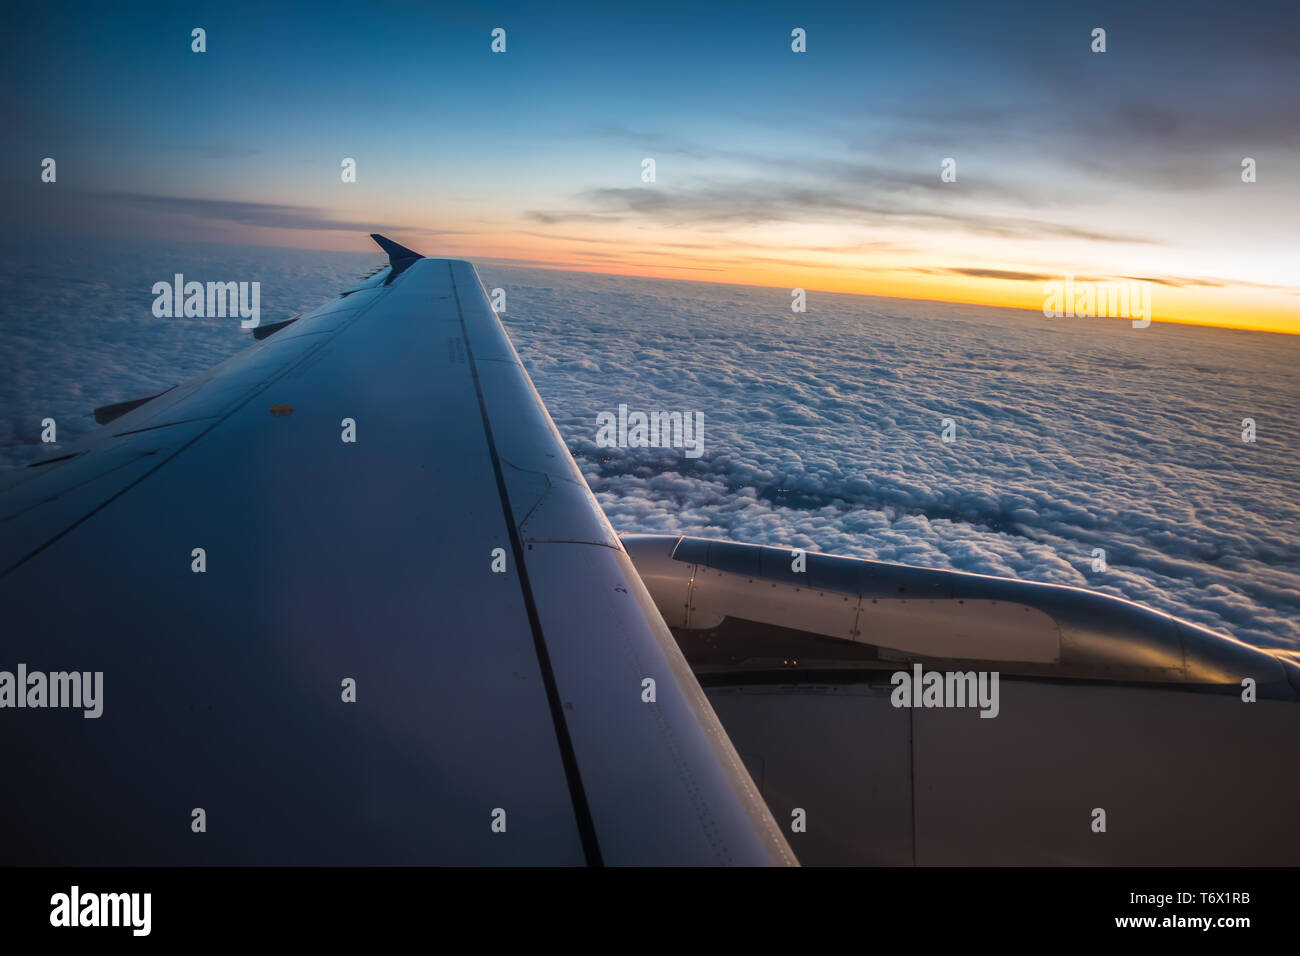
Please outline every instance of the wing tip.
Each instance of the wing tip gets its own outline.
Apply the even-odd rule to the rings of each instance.
[[[424,258],[421,254],[397,243],[380,234],[373,233],[369,236],[389,256],[390,264],[395,265],[399,262]]]

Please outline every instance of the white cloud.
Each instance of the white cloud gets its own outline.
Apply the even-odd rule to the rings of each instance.
[[[1300,338],[1163,325],[1136,330],[1121,322],[1045,319],[1031,312],[811,293],[809,313],[791,315],[788,292],[489,266],[480,270],[487,286],[508,289],[507,327],[545,402],[603,507],[619,530],[695,534],[1101,588],[1265,646],[1300,648],[1300,441],[1292,432]],[[265,322],[316,305],[380,260],[378,256],[134,243],[72,247],[60,239],[59,252],[28,246],[0,258],[0,465],[18,465],[39,456],[39,420],[55,416],[64,439],[94,428],[93,407],[155,392],[209,368],[249,343],[235,321],[153,319],[151,284],[177,270],[196,277],[261,280]],[[597,448],[596,415],[622,403],[633,408],[705,413],[705,452],[693,462],[674,450]],[[1090,571],[1093,547],[1105,548],[1110,571],[1100,576]],[[1259,443],[1240,442],[1241,418],[1258,420]],[[959,424],[955,445],[938,440],[945,416]]]

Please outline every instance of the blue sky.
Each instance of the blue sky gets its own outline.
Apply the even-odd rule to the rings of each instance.
[[[1042,275],[1143,276],[1162,282],[1169,311],[1285,315],[1296,303],[1294,224],[1300,175],[1300,5],[1154,4],[908,3],[889,8],[852,4],[662,4],[608,10],[602,4],[134,4],[129,8],[59,3],[15,10],[5,36],[4,95],[12,144],[0,162],[13,221],[24,228],[360,250],[371,228],[398,233],[423,251],[608,271],[754,282],[1000,302],[1037,291]],[[59,160],[57,194],[35,175],[44,156]],[[1246,155],[1258,162],[1259,180],[1243,189],[1239,165]],[[643,157],[656,159],[658,180],[649,190],[639,177]],[[939,161],[956,157],[958,183],[940,183]],[[357,183],[340,182],[341,158],[357,159]],[[190,29],[207,30],[207,53],[190,52]],[[808,53],[791,53],[790,30],[806,29]],[[492,28],[507,30],[507,53],[490,52]],[[1094,26],[1107,29],[1106,54],[1089,49]]]

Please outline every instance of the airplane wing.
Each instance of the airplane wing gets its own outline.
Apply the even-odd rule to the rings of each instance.
[[[794,857],[611,526],[589,492],[468,262],[426,258],[377,236],[390,265],[312,313],[262,330],[258,343],[197,379],[145,399],[97,410],[104,426],[52,459],[10,474],[0,502],[0,767],[0,864],[793,864]]]
[[[1300,851],[1300,768],[1300,663],[1100,592],[689,537],[614,534],[558,434],[468,262],[426,258],[377,236],[390,264],[310,314],[255,330],[256,345],[189,383],[95,410],[104,427],[43,462],[5,475],[0,502],[0,696],[0,864],[793,864],[1015,864],[1226,865],[1294,863]]]

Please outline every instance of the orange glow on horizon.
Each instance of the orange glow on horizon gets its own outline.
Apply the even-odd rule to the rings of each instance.
[[[728,272],[725,277],[656,267],[640,271],[596,266],[546,263],[531,263],[520,261],[517,265],[534,268],[642,278],[665,279],[780,289],[805,288],[810,296],[817,292],[1027,310],[1042,316],[1044,294],[1036,283],[971,279],[928,283],[912,280],[867,280],[851,277],[810,286],[775,282],[770,270],[737,270]],[[1178,312],[1164,312],[1152,307],[1152,322],[1195,325],[1230,329],[1300,335],[1300,302],[1294,307],[1259,305],[1244,308],[1238,304],[1215,309],[1202,303],[1184,307]],[[1231,287],[1217,290],[1219,302],[1235,294],[1248,295],[1255,290],[1245,289],[1238,293]],[[1178,294],[1177,299],[1188,299],[1186,290],[1158,288],[1157,298],[1166,292]],[[1026,287],[1027,291],[1009,290],[1001,294],[990,286],[1017,285]]]
[[[902,255],[855,257],[765,246],[753,251],[755,243],[726,252],[694,233],[683,233],[680,242],[665,242],[663,233],[560,238],[503,225],[496,228],[441,231],[393,229],[389,237],[427,255],[587,273],[787,289],[802,288],[811,294],[819,292],[1031,310],[1041,315],[1045,298],[1044,280],[1063,281],[1069,271],[1078,281],[1131,282],[1133,277],[1093,271],[1026,267],[1035,279],[1005,279],[942,273],[959,259],[953,253],[928,259]],[[1300,335],[1300,288],[1276,288],[1222,280],[1188,280],[1181,286],[1151,282],[1151,321]],[[378,252],[364,232],[340,231],[310,233],[311,247],[336,251]],[[304,249],[303,231],[261,228],[244,232],[244,242]],[[1016,264],[995,271],[1021,271]]]

